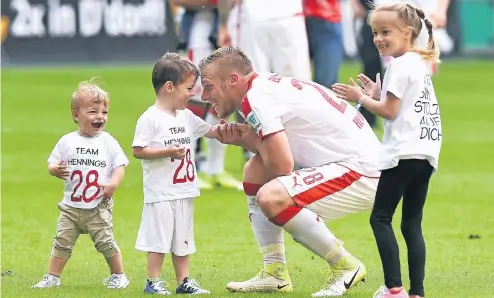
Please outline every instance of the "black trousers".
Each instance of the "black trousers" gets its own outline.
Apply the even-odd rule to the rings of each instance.
[[[408,294],[413,295],[425,296],[423,284],[425,272],[426,249],[421,226],[424,206],[427,194],[429,181],[434,169],[427,160],[410,159],[400,161],[398,165],[394,168],[382,171],[377,190],[374,204],[370,219],[370,223],[375,237],[382,263],[384,274],[385,284],[388,288],[401,287],[402,285],[398,244],[391,225],[393,216],[397,206],[403,196],[401,230],[407,246],[408,254],[409,277],[411,286]]]
[[[372,29],[367,22],[367,15],[361,29],[360,36],[358,43],[359,47],[359,55],[364,67],[363,73],[368,77],[374,81],[375,81],[377,73],[381,73],[381,80],[384,75],[381,64],[380,55],[373,41],[373,34]],[[373,127],[377,124],[376,121],[377,116],[369,112],[365,108],[361,108],[360,110],[362,114],[368,122]]]

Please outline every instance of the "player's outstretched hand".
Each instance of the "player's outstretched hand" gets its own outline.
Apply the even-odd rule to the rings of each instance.
[[[49,167],[49,173],[54,176],[60,179],[64,180],[68,177],[69,173],[69,172],[66,165],[64,165],[64,161],[63,160],[56,164],[50,164]]]
[[[357,81],[360,86],[365,94],[376,100],[379,100],[381,93],[381,83],[380,74],[379,72],[376,76],[376,82],[374,82],[368,77],[364,74],[359,74],[357,78]]]
[[[174,143],[167,146],[167,151],[169,152],[169,156],[172,158],[177,159],[183,159],[185,156],[185,147],[177,143]]]
[[[229,123],[224,120],[220,120],[220,123],[218,127],[218,133],[219,137],[218,139],[221,143],[228,144],[239,145],[240,140],[241,136],[239,132],[239,128],[238,128],[240,124],[238,124],[234,122]]]
[[[100,189],[103,191],[101,195],[101,198],[104,199],[111,198],[113,195],[116,189],[116,186],[112,184],[108,183],[110,184],[99,184]]]
[[[350,78],[350,85],[340,83],[336,83],[331,86],[333,90],[339,98],[349,101],[354,102],[358,102],[363,95],[364,93],[362,89],[357,85],[353,79],[354,78]]]

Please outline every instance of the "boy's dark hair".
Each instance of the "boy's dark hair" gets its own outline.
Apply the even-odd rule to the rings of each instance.
[[[187,76],[192,75],[197,78],[199,75],[199,71],[192,61],[181,55],[177,53],[168,52],[158,59],[153,68],[152,75],[152,81],[153,87],[156,93],[158,93],[159,89],[168,81],[172,82],[175,85],[180,85]]]

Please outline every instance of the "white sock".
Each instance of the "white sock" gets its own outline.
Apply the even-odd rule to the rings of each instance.
[[[206,155],[206,159],[203,166],[205,172],[210,175],[216,175],[220,173],[224,172],[224,162],[226,150],[226,144],[221,144],[218,140],[210,138],[206,138],[207,150]],[[205,120],[211,125],[219,124],[219,119],[209,113],[208,113]]]
[[[294,240],[302,245],[320,257],[326,260],[331,266],[350,254],[343,247],[340,242],[330,231],[322,219],[315,213],[307,208],[289,207],[290,208],[302,209],[282,226],[284,229],[293,236]]]
[[[263,213],[258,205],[257,205],[255,196],[247,196],[249,207],[249,216],[254,234],[259,246],[260,251],[263,256],[264,264],[266,265],[279,262],[286,264],[284,244],[283,229],[269,221],[267,217]]]

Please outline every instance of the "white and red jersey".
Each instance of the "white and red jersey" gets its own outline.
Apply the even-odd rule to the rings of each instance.
[[[58,163],[62,162],[66,165],[69,172],[69,176],[64,183],[64,195],[61,203],[69,206],[82,209],[91,209],[96,207],[101,202],[103,190],[97,185],[107,183],[111,178],[113,170],[121,166],[127,166],[129,161],[117,140],[108,133],[104,131],[94,137],[83,137],[76,131],[64,135],[58,142],[48,158],[48,163]]]
[[[242,0],[240,9],[241,15],[242,20],[251,21],[260,21],[290,17],[303,15],[303,7],[302,0],[271,0],[267,1],[257,0]]]
[[[378,176],[378,155],[381,144],[377,137],[363,116],[352,106],[345,101],[340,99],[330,90],[320,85],[310,81],[303,81],[289,77],[283,77],[270,73],[261,73],[252,75],[249,81],[249,89],[242,101],[242,114],[247,121],[255,130],[261,139],[284,130],[288,138],[296,167],[312,167],[334,162],[344,164],[363,175]]]
[[[210,125],[187,109],[183,110],[177,110],[175,116],[171,115],[160,110],[155,106],[151,106],[141,115],[137,122],[133,143],[132,147],[141,147],[164,148],[172,144],[179,144],[186,147],[186,155],[184,159],[180,160],[174,159],[169,157],[142,161],[144,197],[144,202],[148,203],[179,199],[199,196],[200,193],[198,185],[193,146],[197,139],[205,135],[211,129]]]

